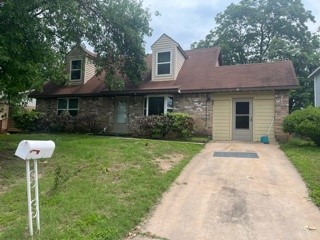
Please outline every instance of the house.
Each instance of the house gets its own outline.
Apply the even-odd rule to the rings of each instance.
[[[95,76],[92,59],[96,56],[78,45],[71,50],[67,57],[67,67],[69,74],[69,80],[66,85],[60,86],[50,82],[46,84],[41,92],[35,92],[30,95],[37,99],[37,110],[48,113],[53,112],[58,114],[63,111],[67,111],[72,115],[96,114],[101,129],[108,126],[113,133],[130,133],[129,124],[136,116],[145,115],[164,114],[168,112],[183,112],[193,116],[197,133],[207,136],[211,136],[213,140],[232,140],[259,141],[261,136],[266,134],[271,125],[270,140],[286,140],[286,135],[282,130],[282,123],[284,118],[288,113],[289,90],[297,87],[298,83],[292,63],[288,61],[242,65],[223,66],[220,48],[197,49],[184,51],[178,43],[164,33],[152,46],[152,54],[147,55],[148,71],[141,84],[137,86],[126,86],[124,91],[108,91],[102,76]]]
[[[317,69],[308,76],[308,78],[312,78],[313,76],[314,80],[314,103],[315,107],[320,107],[320,67],[317,68]]]

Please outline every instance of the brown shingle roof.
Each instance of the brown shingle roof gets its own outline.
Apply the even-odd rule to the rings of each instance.
[[[217,66],[220,54],[220,48],[210,48],[206,49],[199,49],[184,51],[188,56],[176,80],[174,81],[151,81],[151,55],[147,55],[147,59],[148,71],[143,82],[139,85],[135,87],[131,87],[127,86],[125,91],[119,92],[109,92],[104,83],[103,76],[96,77],[92,77],[86,84],[78,86],[61,86],[51,83],[46,84],[42,92],[33,93],[32,97],[79,96],[86,96],[112,94],[121,94],[157,92],[159,93],[170,92],[205,92],[228,91],[263,90],[280,89],[289,89],[297,87],[298,83],[292,63],[289,61],[285,61],[269,63],[263,63],[242,65],[222,66]]]

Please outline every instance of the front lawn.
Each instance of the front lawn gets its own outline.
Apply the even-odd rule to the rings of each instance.
[[[162,194],[172,183],[192,157],[201,150],[203,146],[198,144],[122,138],[81,135],[50,135],[41,134],[37,135],[0,135],[0,239],[28,239],[26,182],[25,177],[25,162],[14,157],[15,148],[22,139],[53,140],[56,146],[53,158],[39,161],[39,178],[41,234],[36,234],[35,239],[121,239],[143,219]]]
[[[309,142],[297,139],[293,139],[293,140],[285,144],[281,144],[281,148],[294,165],[304,180],[309,190],[309,194],[314,203],[320,208],[320,148]]]

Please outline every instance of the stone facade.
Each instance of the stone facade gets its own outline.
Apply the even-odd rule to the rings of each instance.
[[[79,108],[78,115],[81,116],[87,115],[92,116],[96,116],[96,121],[99,128],[106,128],[110,131],[116,133],[115,119],[116,107],[118,101],[126,101],[128,104],[128,123],[137,116],[143,115],[144,103],[144,96],[106,97],[100,96],[102,97],[85,97],[79,98]],[[174,100],[174,112],[181,112],[194,116],[196,133],[207,136],[211,134],[212,130],[212,100],[209,94],[181,94],[173,96]],[[57,98],[53,98],[49,99],[37,99],[37,110],[41,112],[49,113],[57,113]]]
[[[181,94],[174,96],[174,112],[180,112],[192,115],[195,121],[195,129],[197,134],[202,135],[208,136],[212,134],[213,112],[212,94]]]
[[[283,132],[283,126],[282,126],[284,119],[289,113],[289,91],[276,91],[275,96],[275,121],[274,123],[275,137],[277,141],[287,141],[288,139],[288,134]]]

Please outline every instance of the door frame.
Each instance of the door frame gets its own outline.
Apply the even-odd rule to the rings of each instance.
[[[232,140],[249,141],[253,141],[253,99],[251,98],[235,98],[233,99],[232,100]],[[249,114],[248,112],[249,120],[248,118],[249,124],[249,128],[247,129],[236,129],[236,115],[237,117],[236,110],[236,103],[239,102],[248,102],[249,104]]]
[[[129,130],[128,124],[129,122],[129,97],[117,97],[115,98],[114,113],[114,117],[113,132],[116,133],[123,134],[127,134]],[[125,120],[126,121],[119,123],[118,120],[118,109],[119,105],[122,101],[123,102],[126,104],[125,115],[126,113]]]

